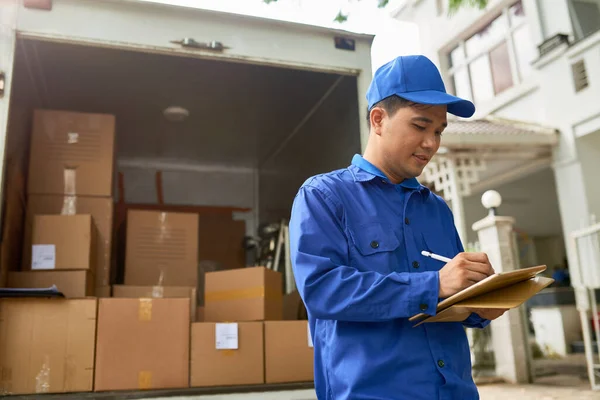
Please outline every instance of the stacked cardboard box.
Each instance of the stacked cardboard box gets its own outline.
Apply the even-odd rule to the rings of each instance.
[[[313,351],[307,336],[307,321],[282,321],[283,311],[282,278],[280,273],[261,267],[253,267],[233,270],[207,273],[205,279],[204,317],[206,322],[192,323],[191,348],[190,381],[192,387],[260,384],[265,383],[304,382],[313,380]]]
[[[91,391],[93,386],[96,327],[97,300],[92,298],[84,299],[0,299],[0,394],[62,393]]]
[[[98,328],[95,391],[147,389],[185,388],[189,386],[189,346],[190,324],[196,317],[198,255],[198,215],[194,214],[153,211],[129,210],[127,218],[125,285],[113,285],[113,298],[100,300],[98,319]]]
[[[111,115],[42,110],[36,110],[34,114],[29,165],[27,213],[24,231],[24,250],[22,268],[23,272],[13,272],[9,278],[10,285],[18,287],[46,287],[53,283],[68,297],[80,297],[96,293],[106,295],[110,284],[111,246],[113,210],[112,191],[114,155],[115,118]]]
[[[188,387],[189,369],[190,299],[178,298],[111,298],[100,299],[98,317],[98,329],[94,391],[179,388]]]

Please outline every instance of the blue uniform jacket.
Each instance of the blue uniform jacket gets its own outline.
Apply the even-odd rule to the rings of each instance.
[[[439,298],[439,271],[444,263],[420,255],[423,249],[451,258],[463,251],[450,210],[444,201],[414,179],[406,180],[397,185],[390,183],[383,173],[357,154],[348,168],[310,178],[301,187],[294,201],[290,223],[291,257],[298,290],[307,308],[315,355],[315,386],[319,399],[402,400],[458,399],[463,400],[478,399],[478,392],[472,378],[470,352],[464,327],[483,327],[489,322],[474,314],[462,323],[438,323],[424,324],[415,328],[408,318],[423,311],[434,316]]]

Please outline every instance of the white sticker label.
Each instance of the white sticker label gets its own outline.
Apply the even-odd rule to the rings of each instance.
[[[310,327],[308,323],[307,324],[307,330],[308,346],[312,348],[313,347],[313,341],[311,336]]]
[[[68,132],[68,144],[74,144],[78,143],[79,139],[79,134],[74,132]]]
[[[55,245],[32,245],[32,270],[48,270],[55,269],[56,255],[55,249]]]
[[[216,346],[216,350],[225,350],[238,349],[238,323],[217,323],[215,328]]]

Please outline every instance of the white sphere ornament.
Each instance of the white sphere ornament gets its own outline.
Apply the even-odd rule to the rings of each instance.
[[[493,190],[487,190],[482,196],[481,201],[483,206],[487,209],[493,209],[497,208],[501,205],[502,201],[502,197],[501,196],[497,191]]]

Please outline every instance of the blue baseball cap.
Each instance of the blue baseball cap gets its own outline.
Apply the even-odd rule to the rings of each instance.
[[[432,61],[423,55],[399,56],[377,69],[366,95],[369,111],[378,102],[394,95],[416,103],[430,105],[447,105],[447,111],[457,116],[467,118],[472,116],[475,111],[475,106],[471,101],[460,98],[447,93],[439,71]]]

